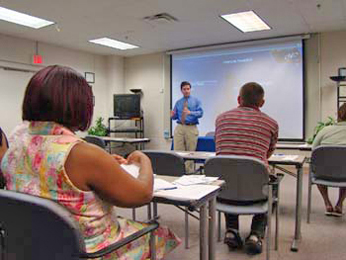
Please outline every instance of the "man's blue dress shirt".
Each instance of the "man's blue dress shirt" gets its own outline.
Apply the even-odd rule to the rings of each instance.
[[[199,123],[197,118],[201,118],[203,115],[203,110],[201,106],[201,103],[197,98],[190,96],[188,98],[187,96],[188,105],[188,109],[191,113],[186,116],[185,123],[187,125],[194,125]],[[177,120],[178,121],[176,122],[181,124],[182,113],[184,108],[185,97],[179,99],[176,103],[173,110],[175,114],[172,118],[173,120]]]

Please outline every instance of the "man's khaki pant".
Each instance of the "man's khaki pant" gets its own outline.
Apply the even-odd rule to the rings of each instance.
[[[174,150],[179,151],[195,151],[197,146],[198,135],[199,135],[198,129],[196,125],[185,125],[177,124],[177,125],[174,131]],[[194,171],[194,162],[192,161],[186,161],[185,165],[186,167],[186,172],[189,173],[193,173]]]

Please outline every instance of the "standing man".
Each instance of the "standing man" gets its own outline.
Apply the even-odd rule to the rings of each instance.
[[[171,112],[171,117],[173,120],[177,120],[177,125],[174,131],[174,150],[187,151],[195,151],[197,146],[198,134],[199,134],[197,126],[199,117],[200,119],[203,115],[203,111],[201,107],[201,102],[197,98],[190,96],[191,89],[191,85],[188,81],[183,81],[180,86],[183,97],[176,102],[174,108]],[[190,173],[194,172],[194,166],[192,161],[188,161],[186,164],[186,172]]]
[[[216,155],[233,155],[250,156],[261,160],[268,166],[268,159],[274,152],[278,137],[278,125],[276,121],[264,113],[259,110],[264,104],[264,90],[258,83],[250,82],[242,86],[238,98],[239,107],[223,113],[218,116],[216,120],[216,131],[215,135],[216,147]],[[262,252],[262,242],[267,224],[267,219],[266,214],[255,214],[252,220],[251,231],[245,242],[245,249],[248,254],[254,255]],[[231,251],[241,247],[243,243],[239,233],[239,226],[238,215],[225,214],[226,224],[226,232],[224,241],[228,246]],[[227,201],[223,201],[234,205],[237,202]]]

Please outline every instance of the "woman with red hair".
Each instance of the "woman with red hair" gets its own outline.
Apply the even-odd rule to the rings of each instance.
[[[91,123],[93,112],[93,97],[91,88],[82,76],[71,68],[54,65],[46,67],[35,74],[30,81],[26,89],[23,104],[23,112],[22,119],[30,123],[18,128],[10,138],[10,147],[3,158],[1,167],[6,180],[6,189],[29,194],[53,200],[59,203],[69,210],[77,222],[84,237],[87,251],[93,252],[103,248],[142,228],[145,224],[117,217],[114,206],[129,207],[135,207],[151,202],[153,191],[153,174],[150,160],[147,156],[138,151],[131,153],[126,160],[119,156],[109,154],[97,146],[84,142],[73,132],[87,130]],[[104,259],[145,259],[149,257],[149,236],[145,236],[109,255]],[[157,258],[162,259],[165,254],[177,246],[181,241],[167,228],[161,227],[155,232],[156,242]],[[121,162],[138,164],[140,170],[138,178],[133,177],[120,167]]]

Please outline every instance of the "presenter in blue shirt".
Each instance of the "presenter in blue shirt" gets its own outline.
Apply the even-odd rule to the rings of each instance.
[[[195,151],[196,149],[198,137],[199,132],[197,127],[198,123],[198,118],[201,118],[203,115],[203,111],[201,106],[201,102],[196,98],[190,95],[191,91],[191,85],[188,81],[183,81],[180,86],[183,97],[176,102],[174,108],[171,112],[171,117],[173,120],[177,120],[177,125],[174,131],[174,150],[181,151]],[[194,167],[192,161],[188,161],[186,164],[186,172],[190,173],[194,172]]]

